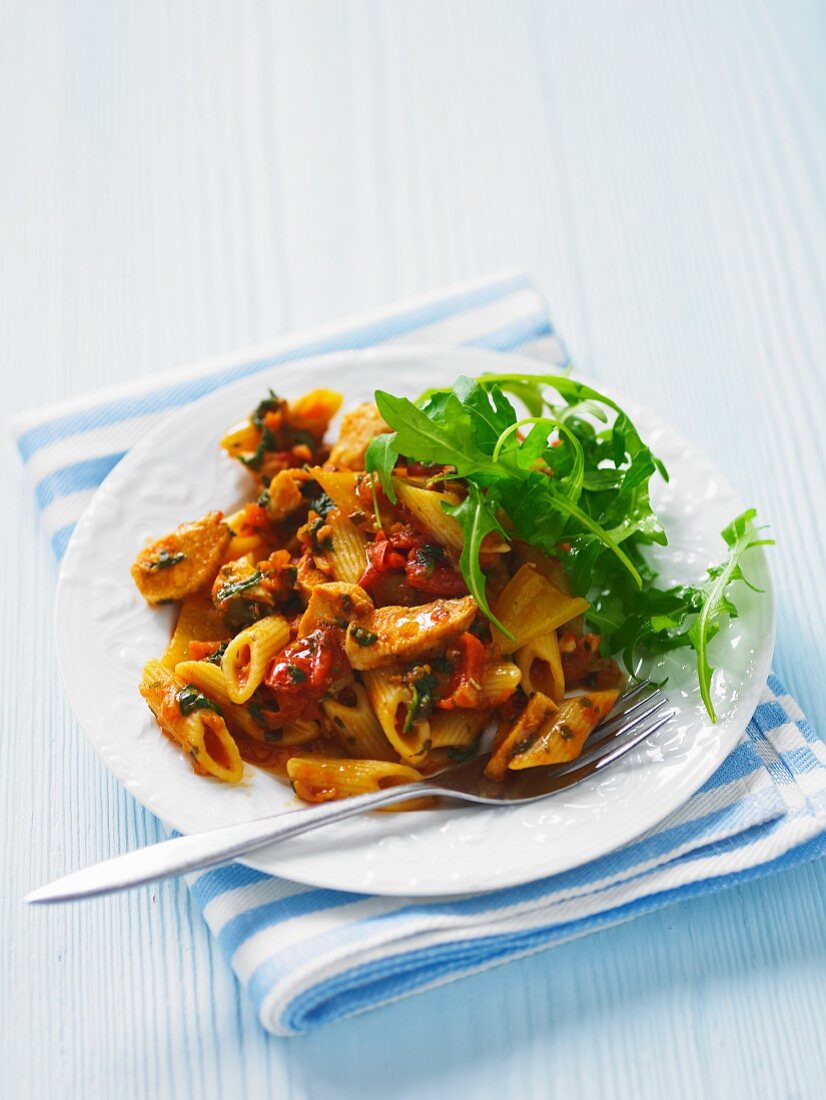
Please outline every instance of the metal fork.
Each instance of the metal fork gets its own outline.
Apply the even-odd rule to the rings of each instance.
[[[179,837],[124,854],[69,874],[28,894],[25,900],[33,904],[47,904],[100,895],[220,864],[255,850],[380,807],[432,795],[495,806],[533,802],[570,787],[620,759],[668,722],[676,711],[662,711],[667,698],[645,681],[626,691],[611,714],[591,734],[580,757],[568,763],[509,772],[504,782],[491,780],[483,774],[490,754],[477,756],[422,782],[391,787],[350,798],[186,836]]]

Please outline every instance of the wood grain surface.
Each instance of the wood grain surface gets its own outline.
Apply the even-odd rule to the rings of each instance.
[[[642,399],[702,445],[778,537],[772,559],[779,611],[776,667],[821,732],[826,730],[823,515],[826,334],[825,330],[826,10],[818,0],[572,0],[557,2],[471,0],[239,1],[7,0],[0,9],[0,306],[2,410],[7,414],[510,265],[526,267],[544,290],[580,369]],[[4,1097],[276,1097],[280,1100],[602,1097],[818,1097],[826,1095],[826,867],[823,863],[679,906],[295,1041],[263,1034],[179,883],[52,911],[26,912],[21,895],[62,871],[160,838],[157,823],[116,786],[80,735],[61,693],[50,630],[55,569],[12,446],[4,437],[0,482],[12,533],[3,550],[0,808],[0,1046]]]

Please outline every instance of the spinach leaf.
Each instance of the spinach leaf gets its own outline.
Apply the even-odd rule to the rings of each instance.
[[[434,693],[438,684],[436,677],[430,671],[422,671],[410,684],[412,698],[403,724],[402,733],[409,733],[416,721],[420,721],[427,717],[433,705],[434,699]]]
[[[215,596],[216,601],[220,603],[232,598],[241,593],[257,586],[262,579],[263,574],[259,569],[246,578],[236,581],[227,583],[219,588]]]
[[[223,714],[220,707],[210,699],[203,695],[195,685],[186,683],[177,694],[178,707],[182,716],[186,717],[192,714],[195,710],[202,709],[210,710],[219,715]]]
[[[168,549],[162,548],[158,553],[157,558],[153,561],[148,562],[144,567],[147,571],[157,571],[169,568],[185,560],[187,556],[184,552],[170,553]]]

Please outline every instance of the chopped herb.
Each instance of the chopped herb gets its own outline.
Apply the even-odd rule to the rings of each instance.
[[[571,740],[575,737],[575,732],[568,724],[563,724],[559,727],[558,732],[561,738],[566,741]]]
[[[267,451],[275,449],[276,445],[275,437],[268,427],[264,426],[262,432],[261,438],[255,452],[250,456],[238,455],[238,460],[249,469],[256,471],[260,470],[263,462],[264,455]]]
[[[270,493],[268,488],[265,488],[259,496],[257,502],[260,507],[265,508],[269,505],[270,501]]]
[[[445,657],[435,657],[430,659],[430,665],[435,672],[445,675],[450,675],[453,671],[453,663]]]
[[[449,758],[455,762],[462,762],[469,759],[477,754],[479,743],[478,737],[474,742],[467,746],[452,745],[447,747],[447,753]]]
[[[153,561],[146,563],[144,568],[149,571],[156,571],[170,568],[186,559],[187,555],[183,552],[171,553],[164,547],[159,552],[157,558]]]
[[[426,544],[416,549],[414,556],[415,563],[423,568],[425,575],[430,575],[437,564],[445,561],[445,552],[443,548],[437,545],[430,544]]]
[[[328,496],[326,492],[322,492],[320,495],[314,498],[309,501],[309,508],[317,513],[321,517],[326,517],[329,512],[335,507],[334,501]]]
[[[262,703],[253,700],[246,704],[249,713],[257,723],[264,725],[266,724],[265,709]]]
[[[258,428],[264,427],[264,416],[269,412],[279,412],[283,407],[284,401],[269,387],[268,392],[269,396],[261,401],[257,406],[251,417],[253,424]]]
[[[297,429],[291,427],[289,430],[290,439],[293,446],[304,445],[312,452],[315,450],[316,443],[312,435],[308,431]]]
[[[217,649],[210,655],[203,659],[207,662],[215,665],[219,665],[226,650],[229,643],[225,641],[221,643]]]
[[[263,575],[259,569],[246,578],[238,581],[229,582],[218,589],[215,599],[220,603],[230,599],[241,593],[257,586],[261,580]]]
[[[212,710],[220,716],[222,712],[218,705],[208,698],[193,684],[186,684],[177,694],[177,700],[180,713],[185,717],[190,715],[195,711],[201,709]]]
[[[254,719],[255,721],[263,724],[264,718],[264,709],[261,703],[253,701],[247,702],[247,710]]]
[[[306,672],[296,665],[288,663],[287,668],[291,682],[295,684],[302,683],[307,680],[307,676]]]
[[[402,733],[409,733],[415,722],[425,718],[432,708],[434,700],[434,693],[438,685],[436,678],[431,672],[425,671],[410,684],[412,695],[412,699],[405,718]]]
[[[353,625],[350,629],[350,637],[361,647],[366,647],[374,645],[378,640],[377,634],[361,626]]]
[[[327,527],[327,522],[325,517],[321,516],[309,526],[308,531],[316,548],[320,550],[332,550],[332,540],[328,535],[319,540],[319,534],[323,529]]]

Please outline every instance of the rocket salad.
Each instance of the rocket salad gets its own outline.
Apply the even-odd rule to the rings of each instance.
[[[752,508],[737,517],[721,532],[728,554],[697,583],[664,588],[657,585],[657,574],[645,553],[646,546],[667,545],[667,536],[650,502],[651,477],[669,478],[665,467],[641,438],[627,413],[606,395],[569,377],[550,375],[485,374],[475,379],[460,376],[450,388],[429,390],[415,402],[380,390],[374,395],[378,409],[392,432],[374,437],[367,450],[365,466],[378,480],[385,495],[395,503],[393,472],[400,463],[413,462],[432,469],[434,480],[461,479],[466,493],[458,503],[441,505],[460,524],[465,539],[459,567],[468,589],[487,618],[501,630],[487,598],[482,542],[489,535],[537,547],[558,560],[574,593],[590,601],[585,624],[600,636],[603,655],[621,655],[629,672],[636,673],[643,658],[681,647],[694,649],[702,698],[712,722],[717,720],[711,698],[712,669],[707,646],[725,620],[738,614],[729,589],[737,582],[748,583],[740,565],[747,550],[773,542],[761,536]],[[524,406],[521,416],[512,399]]]

